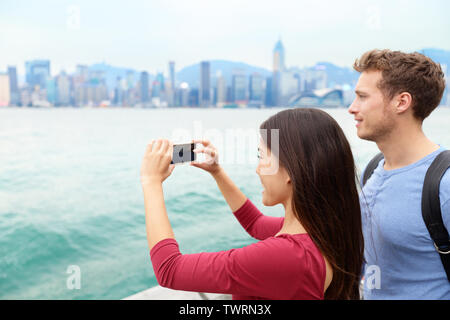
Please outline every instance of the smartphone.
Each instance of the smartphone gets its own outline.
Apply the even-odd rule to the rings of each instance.
[[[177,164],[188,163],[196,160],[196,153],[192,152],[195,148],[195,143],[189,143],[185,144],[174,144],[173,147],[173,155],[172,159],[171,164]]]

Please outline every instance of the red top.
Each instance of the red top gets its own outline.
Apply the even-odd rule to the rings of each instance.
[[[151,260],[156,277],[160,285],[171,289],[200,292],[232,294],[232,300],[275,299],[323,299],[326,271],[324,258],[308,234],[281,234],[276,237],[273,236],[281,229],[284,218],[264,216],[248,198],[243,206],[233,213],[240,223],[251,236],[262,241],[240,248],[216,252],[206,252],[191,254],[181,254],[176,240],[169,238],[159,241],[150,252]]]

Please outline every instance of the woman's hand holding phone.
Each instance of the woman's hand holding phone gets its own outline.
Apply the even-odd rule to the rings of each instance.
[[[219,164],[218,157],[218,150],[211,144],[209,140],[193,140],[193,142],[203,145],[195,148],[193,152],[206,154],[206,162],[191,162],[191,166],[196,166],[210,173],[216,181],[219,188],[233,213],[244,204],[247,198],[228,176]]]
[[[206,156],[206,162],[191,161],[190,165],[200,168],[212,174],[217,173],[221,168],[219,164],[219,160],[217,148],[213,146],[209,140],[205,139],[206,140],[192,140],[193,143],[199,143],[202,145],[192,151],[198,154],[199,153],[204,153]]]

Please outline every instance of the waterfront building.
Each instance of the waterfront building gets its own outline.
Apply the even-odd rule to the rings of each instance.
[[[176,91],[175,98],[175,102],[177,106],[186,107],[189,105],[189,97],[190,93],[189,84],[186,82],[182,82],[179,87]]]
[[[216,83],[216,106],[219,107],[223,107],[227,101],[227,88],[226,81],[224,77],[220,71],[217,76]]]
[[[26,87],[21,88],[19,91],[19,104],[22,106],[26,107],[31,106],[31,92],[30,88],[26,86]]]
[[[210,63],[207,61],[202,61],[200,65],[200,77],[199,98],[199,106],[204,107],[209,107],[211,104],[210,83]]]
[[[273,52],[273,64],[272,87],[272,94],[271,92],[272,100],[272,105],[277,106],[281,103],[280,94],[280,89],[281,73],[285,71],[285,50],[280,38],[275,45]]]
[[[291,107],[317,107],[322,108],[326,107],[330,108],[343,107],[345,106],[344,101],[344,95],[342,89],[335,89],[328,88],[306,92],[303,92],[291,98],[288,104]]]
[[[62,71],[56,78],[56,83],[57,93],[56,104],[62,106],[67,106],[71,104],[71,80],[68,74],[64,71]]]
[[[48,78],[46,81],[45,92],[46,90],[46,99],[44,99],[50,103],[50,104],[54,106],[56,103],[57,95],[57,91],[56,82],[55,78]]]
[[[265,90],[264,105],[267,106],[273,106],[272,94],[273,92],[272,77],[267,77],[266,80],[265,86]]]
[[[264,79],[262,75],[258,73],[254,73],[250,76],[249,83],[249,106],[255,107],[259,107],[263,104],[265,92],[264,83]]]
[[[191,107],[198,107],[199,105],[199,89],[197,88],[193,88],[189,91],[188,104]]]
[[[286,106],[289,101],[292,97],[299,93],[299,78],[298,74],[294,71],[284,71],[279,73],[279,93],[277,106]]]
[[[17,76],[17,72],[16,67],[12,66],[8,66],[8,71],[10,91],[10,105],[18,105],[20,102],[20,94],[18,86]]]
[[[285,71],[285,50],[280,38],[275,45],[273,52],[273,71],[281,71],[279,72]]]
[[[106,85],[102,82],[92,81],[84,83],[77,88],[75,94],[75,101],[76,105],[81,106],[99,106],[103,101],[108,99],[108,95]]]
[[[144,71],[140,73],[140,100],[142,104],[145,104],[149,102],[149,77],[148,72]]]
[[[170,61],[169,64],[169,71],[170,81],[172,88],[175,88],[176,83],[175,82],[175,63],[174,61]]]
[[[175,98],[177,87],[176,89],[175,69],[175,62],[173,61],[169,61],[169,67],[170,89],[167,96],[168,100],[168,104],[169,106],[173,106],[177,105]]]
[[[177,90],[178,94],[179,97],[177,103],[180,106],[186,107],[189,106],[189,99],[190,93],[189,84],[186,82],[182,82],[178,91]]]
[[[25,65],[26,73],[26,83],[32,87],[38,85],[42,88],[45,88],[47,79],[50,77],[50,60],[33,60],[31,61],[26,61]]]
[[[234,102],[238,104],[246,104],[247,102],[247,79],[245,75],[243,74],[234,74],[232,77],[232,102]]]
[[[161,92],[165,91],[165,81],[164,76],[162,72],[158,72],[156,78],[157,84],[159,87],[159,92]]]

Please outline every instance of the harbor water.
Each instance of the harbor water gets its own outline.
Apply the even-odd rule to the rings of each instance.
[[[146,145],[151,139],[179,136],[177,140],[202,136],[211,140],[219,149],[219,160],[230,177],[264,214],[283,217],[283,206],[266,207],[261,204],[262,185],[255,171],[258,159],[255,144],[235,143],[232,135],[256,134],[261,123],[282,108],[260,109],[141,109],[119,108],[95,109],[55,108],[44,109],[22,108],[1,108],[0,113],[0,299],[121,299],[157,285],[151,263],[146,239],[144,205],[139,176],[141,163]],[[187,165],[179,165],[163,184],[166,208],[182,253],[228,250],[256,242],[243,229],[232,214],[213,178],[206,171]],[[352,147],[357,166],[361,171],[378,149],[373,142],[360,140],[356,134],[355,121],[346,109],[323,109],[336,119],[343,129]],[[433,112],[424,123],[424,130],[429,139],[450,149],[450,109],[442,107]],[[67,283],[74,265],[80,270],[80,288],[72,288]],[[240,162],[237,155],[243,155]]]

